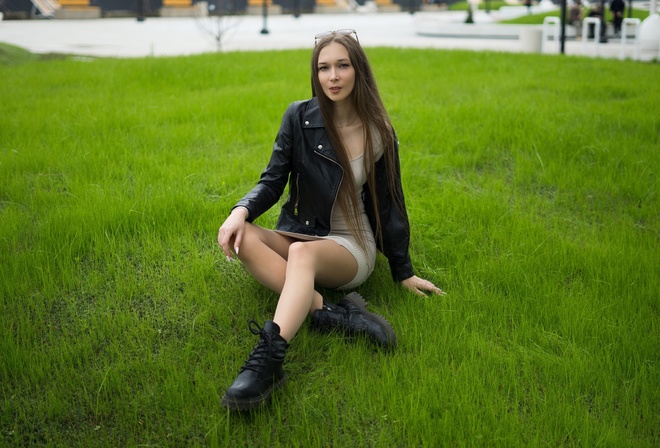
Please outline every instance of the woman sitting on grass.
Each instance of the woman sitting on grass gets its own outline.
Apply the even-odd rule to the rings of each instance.
[[[283,362],[287,346],[309,313],[313,329],[340,330],[348,334],[363,334],[382,347],[391,348],[396,344],[395,332],[384,318],[365,310],[366,302],[354,291],[336,304],[327,303],[315,288],[352,289],[365,282],[374,269],[377,247],[387,257],[393,278],[414,293],[422,295],[426,292],[444,294],[435,284],[414,275],[408,251],[410,233],[401,182],[396,136],[382,102],[368,61],[354,30],[339,30],[318,34],[312,57],[312,99],[291,104],[284,115],[269,162],[258,183],[234,208],[219,230],[218,241],[229,261],[237,257],[258,282],[280,295],[273,320],[266,321],[262,329],[252,321],[249,329],[261,337],[238,376],[222,398],[222,404],[233,410],[252,410],[271,397],[272,391],[284,382]],[[288,182],[289,196],[282,209],[274,232],[251,223],[278,202]]]

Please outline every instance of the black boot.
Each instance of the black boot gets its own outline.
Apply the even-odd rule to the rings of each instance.
[[[222,405],[236,411],[247,411],[257,408],[260,404],[269,400],[274,390],[283,385],[286,379],[282,366],[288,343],[279,334],[280,330],[278,325],[271,321],[266,321],[262,329],[255,321],[249,321],[249,328],[252,333],[260,336],[260,340],[241,369],[237,377],[222,398]]]
[[[362,334],[368,336],[376,343],[385,348],[394,348],[396,344],[396,334],[386,319],[377,314],[366,311],[366,302],[358,293],[352,292],[346,296],[337,304],[324,303],[323,308],[312,312],[312,327],[322,331],[339,330],[348,335]]]

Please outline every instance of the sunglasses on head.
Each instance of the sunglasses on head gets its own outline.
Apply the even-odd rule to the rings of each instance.
[[[315,36],[315,46],[319,40],[329,36],[336,35],[352,35],[359,44],[359,41],[357,33],[355,29],[341,29],[333,31],[328,31],[320,33]]]

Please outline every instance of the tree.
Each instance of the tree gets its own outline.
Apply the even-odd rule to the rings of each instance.
[[[237,6],[234,0],[211,0],[208,2],[200,2],[195,10],[195,19],[198,26],[203,32],[211,37],[215,42],[218,51],[222,51],[224,41],[231,30],[237,27],[241,20]]]

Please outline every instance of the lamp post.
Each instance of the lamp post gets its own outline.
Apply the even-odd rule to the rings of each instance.
[[[607,33],[607,23],[605,18],[606,14],[606,9],[605,11],[606,4],[604,0],[600,0],[601,12],[600,10],[601,16],[601,34],[599,37],[599,42],[602,43],[606,43],[608,42]],[[596,36],[594,36],[594,39],[596,39]]]
[[[267,0],[263,0],[262,4],[263,6],[263,27],[261,31],[259,32],[262,34],[269,34],[269,32],[267,28],[267,21],[268,9]]]
[[[465,21],[466,24],[472,24],[474,23],[473,10],[473,5],[474,7],[473,1],[475,0],[468,0],[467,5],[468,3],[468,7],[467,12],[468,13],[467,17]]]
[[[561,17],[560,22],[561,20],[560,39],[560,53],[565,55],[565,41],[566,37],[565,33],[566,27],[566,20],[567,0],[561,0]]]
[[[146,5],[145,5],[147,0],[137,0],[137,16],[136,18],[138,22],[143,22],[146,18]]]

